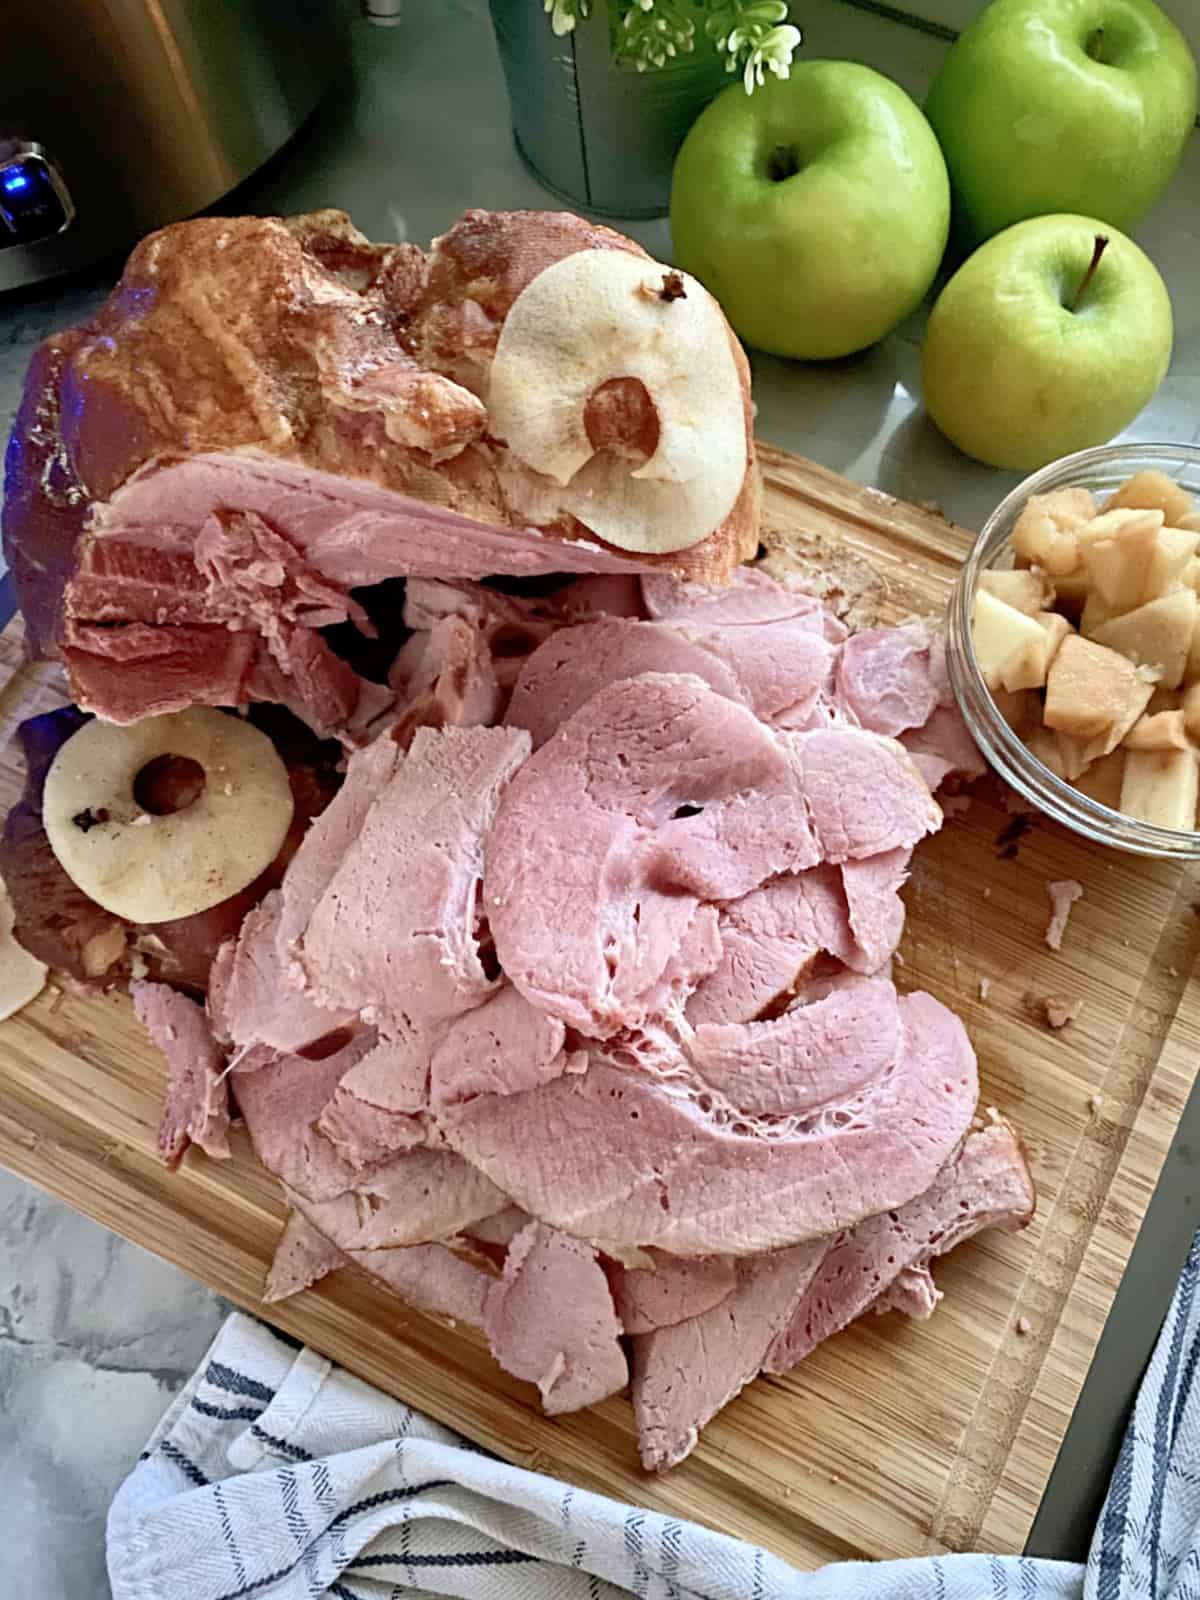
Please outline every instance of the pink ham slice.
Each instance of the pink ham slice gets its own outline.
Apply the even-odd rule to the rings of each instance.
[[[532,1002],[593,1037],[604,1037],[645,1019],[640,997],[657,982],[695,915],[699,896],[736,897],[778,871],[815,864],[816,850],[790,756],[754,716],[693,677],[649,674],[602,689],[527,762],[508,788],[488,842],[484,903],[502,969]]]
[[[343,1076],[375,1046],[375,1035],[366,1029],[321,1059],[313,1060],[297,1055],[277,1055],[259,1048],[236,1073],[235,1094],[258,1159],[291,1190],[312,1200],[328,1199],[350,1190],[361,1175],[357,1166],[346,1159],[316,1127]]]
[[[351,615],[350,589],[413,573],[475,579],[494,573],[533,576],[552,572],[637,573],[647,564],[596,545],[548,539],[534,530],[488,524],[378,485],[245,449],[156,457],[95,508],[66,600],[64,650],[80,705],[117,722],[198,703],[237,704],[251,698],[283,700],[313,727],[337,732],[379,710],[379,698],[312,630],[341,611]],[[295,618],[271,610],[272,593],[288,600]],[[256,628],[267,614],[273,635],[260,641]]]
[[[853,942],[849,949],[831,951],[855,971],[871,975],[884,967],[899,945],[905,922],[905,907],[899,891],[907,880],[911,852],[905,847],[858,860],[845,862],[840,868]]]
[[[336,1241],[348,1253],[436,1242],[468,1230],[483,1217],[492,1215],[505,1204],[505,1198],[484,1176],[448,1150],[417,1149],[395,1157],[369,1175],[354,1175],[354,1188],[329,1199],[315,1200],[285,1188],[289,1203],[302,1212],[319,1231]]]
[[[483,1321],[493,1355],[505,1370],[538,1386],[545,1412],[553,1416],[595,1404],[624,1388],[629,1374],[620,1340],[621,1330],[606,1277],[592,1247],[533,1221],[511,1241],[500,1280],[489,1289]]]
[[[748,703],[733,671],[720,657],[666,625],[625,619],[603,619],[557,630],[531,654],[517,679],[505,718],[508,725],[528,729],[536,751],[599,690],[646,673],[689,674],[704,681],[715,693],[742,704]]]
[[[845,961],[856,947],[840,868],[821,864],[806,871],[775,877],[739,899],[721,905],[719,913],[720,960],[714,971],[700,982],[686,1007],[690,1023],[751,1021],[789,992],[822,951]]]
[[[302,991],[303,971],[295,961],[295,950],[315,908],[362,828],[371,805],[390,781],[404,757],[395,742],[384,736],[350,756],[344,783],[310,827],[288,867],[277,896],[267,898],[257,912],[243,922],[237,941],[219,951],[208,1005],[219,1035],[232,1042],[239,1052],[259,1044],[284,1053],[302,1048],[354,1019],[353,1009],[328,1010]]]
[[[899,998],[892,987],[863,981],[765,1022],[700,1024],[687,1044],[688,1058],[705,1087],[721,1097],[735,1114],[752,1118],[809,1115],[829,1105],[840,1105],[886,1074],[895,1064],[905,1044]]]
[[[859,1093],[831,1102],[810,1118],[783,1123],[705,1109],[703,1086],[679,1056],[676,1092],[664,1093],[658,1074],[625,1069],[594,1053],[587,1070],[520,1095],[480,1097],[442,1112],[439,1124],[448,1142],[524,1210],[567,1232],[620,1247],[655,1247],[683,1256],[718,1254],[746,1255],[837,1232],[869,1215],[897,1207],[926,1189],[969,1125],[978,1093],[974,1055],[960,1020],[930,996],[918,993],[900,999],[903,1045],[893,1065]]]
[[[609,618],[558,630],[534,651],[518,677],[506,718],[509,724],[528,728],[537,749],[596,692],[610,684],[648,672],[696,675],[719,694],[751,708],[760,719],[773,725],[802,727],[807,724],[830,673],[834,650],[818,633],[798,629],[793,620],[751,626],[692,622],[642,622]]]
[[[285,964],[279,947],[283,912],[283,893],[276,889],[247,914],[236,937],[219,947],[209,978],[208,1007],[216,1032],[235,1049],[235,1060],[258,1045],[285,1053],[302,1049],[354,1020],[351,1011],[332,1012],[287,986]]]
[[[637,1335],[672,1326],[699,1316],[718,1305],[733,1293],[739,1281],[738,1263],[733,1258],[716,1256],[690,1259],[671,1257],[653,1251],[654,1266],[650,1269],[615,1269],[614,1301],[625,1334]]]
[[[554,573],[628,574],[646,571],[649,564],[595,544],[551,539],[533,530],[485,523],[359,478],[322,471],[251,449],[158,457],[127,480],[97,512],[92,524],[92,539],[144,537],[151,545],[169,533],[189,549],[208,518],[230,506],[261,518],[303,556],[307,570],[343,591],[407,575],[476,580],[496,574],[527,578]]]
[[[1033,1214],[1035,1195],[1024,1153],[1009,1124],[998,1122],[969,1136],[929,1189],[904,1206],[867,1219],[831,1245],[789,1322],[772,1344],[763,1364],[766,1371],[780,1374],[792,1368],[822,1342],[886,1297],[887,1308],[898,1302],[909,1313],[914,1305],[926,1316],[932,1308],[932,1283],[927,1271],[929,1262],[983,1229],[996,1226],[1010,1231],[1025,1225]]]
[[[474,1327],[483,1327],[487,1294],[495,1281],[493,1275],[442,1242],[397,1248],[353,1251],[347,1258],[384,1284],[417,1311]]]
[[[864,730],[833,728],[788,736],[822,858],[835,863],[860,860],[901,848],[911,849],[924,836],[939,829],[943,817],[914,763],[899,744]]]
[[[129,987],[137,1015],[167,1060],[168,1084],[157,1140],[160,1157],[170,1169],[177,1168],[190,1143],[195,1143],[211,1157],[224,1160],[230,1156],[228,1133],[230,1121],[224,1054],[214,1038],[202,1007],[190,998],[161,983],[135,980]]]
[[[742,566],[736,569],[726,587],[691,582],[669,574],[643,575],[641,582],[644,604],[650,618],[699,623],[730,623],[739,625],[791,621],[808,630],[823,635],[831,618],[819,600],[780,583],[761,570]]]
[[[857,725],[880,734],[895,737],[909,729],[924,727],[939,703],[939,684],[931,663],[931,638],[926,628],[918,624],[897,628],[875,628],[856,633],[842,644],[838,658],[835,696],[840,709]]]
[[[690,1319],[634,1337],[632,1393],[642,1461],[647,1470],[663,1471],[684,1459],[694,1449],[701,1428],[755,1378],[774,1339],[787,1325],[824,1253],[824,1243],[818,1240],[738,1263],[736,1287],[715,1305]]]
[[[299,1212],[291,1211],[275,1250],[263,1294],[264,1303],[274,1303],[287,1298],[311,1286],[346,1263],[348,1259],[338,1246],[318,1232]]]
[[[505,787],[529,752],[528,736],[518,729],[419,729],[409,752],[375,802],[312,913],[303,937],[301,958],[313,997],[333,1008],[357,1010],[387,1033],[445,1022],[488,997],[498,985],[484,970],[476,938],[477,894],[483,870],[483,845]]]
[[[532,1005],[512,985],[505,985],[492,998],[453,1022],[431,1057],[430,1095],[435,1109],[483,1094],[508,1095],[534,1089],[572,1069],[566,1049],[564,1024]]]

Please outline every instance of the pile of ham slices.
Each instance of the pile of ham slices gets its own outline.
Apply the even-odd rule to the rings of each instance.
[[[391,673],[398,706],[376,738],[350,755],[343,785],[310,825],[283,876],[217,953],[205,1007],[164,983],[134,982],[135,1005],[172,1069],[161,1143],[172,1160],[191,1142],[222,1157],[231,1116],[241,1113],[260,1159],[281,1180],[291,1211],[268,1282],[268,1299],[285,1297],[352,1261],[422,1310],[482,1328],[500,1365],[536,1385],[550,1414],[586,1407],[631,1385],[645,1466],[663,1470],[687,1456],[705,1423],[759,1372],[787,1372],[824,1339],[870,1309],[927,1318],[938,1301],[930,1261],[980,1228],[1021,1226],[1035,1203],[1026,1161],[1007,1123],[978,1118],[976,1060],[960,1020],[927,993],[897,994],[889,970],[905,919],[901,891],[913,848],[943,821],[931,791],[980,767],[947,688],[940,644],[917,626],[850,633],[820,602],[745,567],[730,586],[713,589],[668,576],[584,577],[538,600],[472,582],[410,578],[404,620],[413,631]]]

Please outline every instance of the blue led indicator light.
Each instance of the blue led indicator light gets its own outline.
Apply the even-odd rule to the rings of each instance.
[[[30,180],[24,172],[18,170],[5,173],[3,180],[3,187],[7,193],[16,193],[26,189],[29,185]]]

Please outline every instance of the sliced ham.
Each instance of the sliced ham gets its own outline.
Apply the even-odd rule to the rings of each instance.
[[[704,1086],[722,1098],[735,1114],[750,1117],[805,1117],[827,1107],[839,1107],[893,1068],[905,1044],[899,999],[892,987],[865,982],[838,990],[821,1000],[796,1008],[771,1021],[740,1023],[702,1023],[687,1043],[687,1057]]]
[[[605,619],[558,630],[539,646],[521,670],[507,713],[508,723],[529,729],[536,749],[599,689],[646,672],[691,674],[704,680],[714,692],[750,707],[762,721],[783,726],[805,726],[829,675],[834,649],[818,634],[798,629],[792,621],[743,626],[718,623],[657,622]]]
[[[495,1280],[492,1275],[442,1242],[395,1248],[352,1251],[349,1259],[383,1283],[418,1311],[473,1327],[483,1327],[486,1297]]]
[[[717,694],[740,703],[747,703],[733,670],[716,655],[667,625],[626,619],[603,619],[557,630],[528,658],[515,684],[505,719],[509,725],[527,729],[537,750],[598,691],[644,673],[689,674],[702,680]]]
[[[483,871],[484,842],[506,785],[529,751],[528,736],[518,729],[420,729],[395,775],[374,801],[358,835],[337,868],[312,913],[303,937],[301,957],[311,995],[330,1007],[358,1010],[387,1032],[412,1025],[447,1020],[485,999],[498,986],[483,968],[476,935],[476,898]]]
[[[593,1037],[603,1037],[645,1019],[640,998],[659,978],[696,912],[698,897],[736,897],[777,872],[815,864],[816,850],[790,756],[748,710],[716,694],[697,678],[647,674],[595,694],[524,766],[508,788],[488,842],[485,905],[502,969],[530,1000]]]
[[[912,624],[905,627],[868,629],[852,635],[840,646],[836,676],[836,701],[846,716],[858,726],[883,735],[897,737],[908,729],[925,727],[939,703],[939,681],[930,659],[934,645],[924,625]]]
[[[833,728],[792,735],[790,741],[822,859],[836,863],[859,860],[901,848],[911,849],[923,837],[939,829],[943,817],[920,774],[900,745],[868,731],[846,728]]]
[[[522,1230],[510,1244],[501,1278],[488,1291],[483,1321],[493,1355],[505,1370],[538,1386],[545,1411],[552,1416],[593,1405],[624,1388],[629,1375],[620,1341],[621,1330],[607,1280],[593,1248],[535,1221]]]
[[[739,899],[723,904],[719,910],[720,963],[697,987],[687,1006],[687,1017],[694,1025],[715,1021],[745,1022],[758,1018],[763,1011],[788,994],[822,951],[845,961],[855,948],[841,869],[822,864],[803,872],[778,875]]]
[[[258,1045],[284,1053],[300,1050],[353,1021],[354,1013],[346,1010],[332,1011],[287,986],[285,962],[280,947],[284,905],[283,891],[274,890],[246,915],[235,938],[220,946],[211,970],[208,989],[208,1009],[218,1035],[238,1052],[246,1052]]]
[[[237,1101],[258,1158],[289,1190],[313,1200],[329,1199],[350,1190],[361,1175],[357,1166],[345,1158],[316,1127],[343,1076],[375,1046],[375,1035],[366,1029],[315,1061],[299,1055],[278,1055],[261,1049],[240,1064],[235,1087]]]
[[[569,1069],[564,1024],[528,1002],[512,985],[506,985],[484,1003],[453,1022],[431,1057],[431,1098],[435,1107],[461,1102],[482,1094],[504,1095],[524,1092],[554,1079]]]
[[[291,1211],[276,1246],[263,1293],[263,1302],[269,1304],[283,1300],[311,1286],[346,1263],[348,1259],[336,1244],[322,1235],[299,1212]]]
[[[808,1119],[779,1124],[748,1116],[723,1118],[715,1105],[705,1109],[703,1084],[689,1086],[682,1057],[678,1092],[664,1094],[657,1074],[644,1074],[593,1056],[587,1071],[518,1095],[481,1097],[442,1112],[441,1128],[449,1143],[525,1210],[568,1233],[631,1247],[654,1246],[678,1255],[750,1254],[837,1232],[866,1216],[898,1206],[925,1190],[965,1132],[974,1110],[978,1086],[974,1056],[960,1020],[930,996],[918,993],[899,1000],[904,1042],[895,1065],[862,1091]]]
[[[757,1376],[769,1347],[789,1322],[824,1254],[823,1243],[816,1241],[738,1263],[736,1287],[712,1307],[689,1319],[642,1334],[633,1339],[632,1393],[642,1461],[647,1470],[662,1471],[684,1459],[696,1445],[700,1429]]]
[[[823,634],[825,630],[824,608],[819,600],[781,583],[758,569],[743,566],[735,570],[726,586],[698,583],[665,573],[642,576],[641,584],[645,608],[650,618],[712,623],[753,624],[791,621],[808,630]]]
[[[899,891],[907,880],[911,850],[903,847],[844,863],[840,868],[853,942],[850,949],[831,951],[855,971],[870,974],[879,971],[889,960],[899,945],[905,922],[905,907]]]
[[[637,1335],[672,1326],[699,1316],[717,1306],[734,1292],[739,1281],[738,1263],[732,1258],[717,1256],[690,1259],[673,1257],[654,1251],[652,1268],[620,1269],[615,1273],[614,1298],[619,1319],[626,1334]]]
[[[779,1373],[792,1368],[822,1342],[881,1301],[926,1316],[936,1301],[928,1269],[930,1261],[986,1227],[1014,1230],[1030,1221],[1036,1200],[1028,1166],[1019,1142],[1008,1123],[999,1122],[970,1135],[927,1190],[904,1206],[873,1216],[833,1242],[786,1328],[779,1333],[764,1362],[765,1371]]]
[[[214,1038],[202,1007],[190,998],[158,982],[135,981],[129,986],[137,1015],[167,1060],[168,1087],[157,1137],[159,1156],[171,1170],[177,1167],[190,1144],[196,1144],[213,1159],[229,1159],[228,1133],[230,1120],[224,1053]]]
[[[418,1149],[393,1158],[370,1174],[354,1174],[354,1188],[327,1199],[314,1199],[286,1188],[287,1199],[322,1233],[335,1240],[348,1253],[441,1241],[469,1229],[482,1218],[493,1214],[504,1205],[505,1197],[481,1174],[450,1151]]]

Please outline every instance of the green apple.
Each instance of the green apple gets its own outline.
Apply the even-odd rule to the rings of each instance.
[[[859,63],[814,59],[794,66],[788,80],[770,79],[750,96],[736,84],[708,105],[689,133],[675,162],[670,213],[676,260],[715,294],[736,331],[747,343],[778,355],[807,359],[841,357],[877,342],[921,301],[939,266],[949,227],[949,189],[945,165],[935,137],[917,106],[896,84]]]
[[[1162,194],[1179,161],[1197,113],[1196,63],[1180,30],[1149,0],[994,0],[951,47],[926,101],[926,112],[941,142],[952,180],[955,238],[969,248],[1021,219],[1064,211],[1091,216],[1127,231]]]
[[[1131,240],[1093,219],[1067,214],[1030,219],[1006,230],[975,251],[946,284],[931,313],[922,356],[924,399],[930,415],[944,434],[965,453],[993,466],[1029,472],[1062,455],[1103,443],[1127,427],[1155,393],[1166,372],[1172,348],[1172,312],[1167,289],[1152,262]]]

